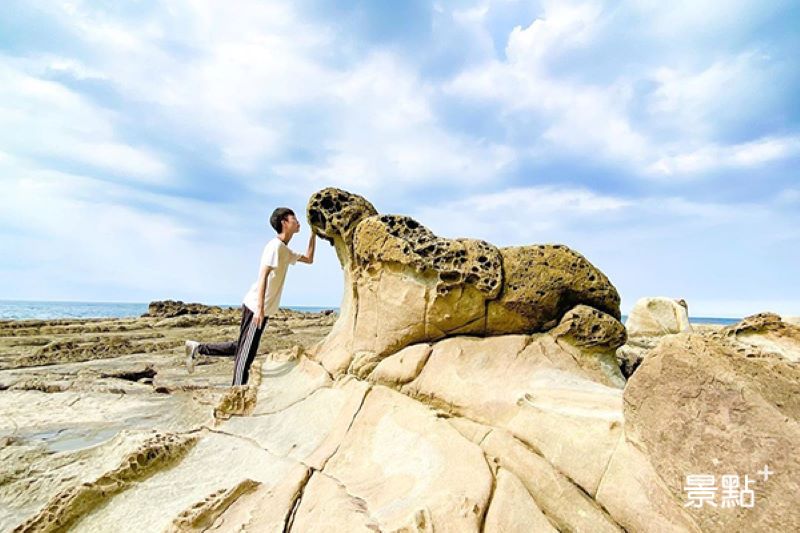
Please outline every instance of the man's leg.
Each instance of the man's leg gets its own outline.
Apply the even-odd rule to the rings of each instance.
[[[239,338],[235,341],[231,341],[212,343],[202,343],[192,340],[186,341],[186,363],[187,369],[191,374],[194,370],[195,358],[197,354],[213,356],[232,356],[236,354],[237,347],[241,343],[246,331],[247,324],[246,319],[246,311],[250,310],[244,305],[242,307],[242,316],[240,322],[240,327]]]
[[[230,356],[235,355],[238,342],[236,341],[225,341],[227,342],[209,343],[200,343],[197,348],[197,353],[202,355],[213,356]]]
[[[240,327],[239,338],[235,341],[230,341],[214,343],[201,343],[198,345],[197,352],[202,355],[217,356],[231,356],[236,354],[237,347],[242,340],[247,326],[245,319],[246,315],[245,311],[250,311],[244,304],[242,307],[242,314],[240,322]]]
[[[253,315],[251,311],[247,319],[248,325],[245,337],[241,340],[237,350],[234,366],[234,373],[232,385],[242,385],[247,384],[249,377],[249,373],[250,367],[257,353],[261,335],[267,322],[266,317],[264,323],[261,327],[257,327],[253,320]]]

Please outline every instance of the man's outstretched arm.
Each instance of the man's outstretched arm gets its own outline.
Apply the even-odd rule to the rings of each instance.
[[[268,283],[268,275],[273,268],[265,265],[261,267],[259,274],[259,283],[257,291],[257,309],[254,313],[254,319],[258,327],[261,327],[264,317],[264,305],[265,295]]]
[[[313,263],[315,248],[316,238],[316,234],[312,231],[309,241],[308,248],[306,254],[298,258],[298,261],[309,264]]]

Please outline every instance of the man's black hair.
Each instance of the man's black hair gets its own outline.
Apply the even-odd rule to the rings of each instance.
[[[295,216],[295,213],[291,209],[284,207],[279,207],[274,210],[270,218],[270,225],[274,228],[277,233],[281,233],[282,229],[282,221],[286,219],[289,216]]]

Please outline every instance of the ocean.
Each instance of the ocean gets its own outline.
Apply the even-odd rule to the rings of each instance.
[[[0,320],[38,319],[42,320],[68,318],[110,318],[139,317],[147,311],[148,303],[75,302],[53,301],[24,301],[0,300]],[[692,323],[727,325],[734,324],[742,319],[739,318],[705,317],[689,317]],[[285,306],[289,309],[307,312],[318,312],[329,309],[338,311],[338,307],[292,306]],[[241,304],[215,304],[221,307],[240,307]],[[622,315],[623,322],[627,319],[627,315]]]
[[[148,311],[148,303],[87,302],[43,301],[26,301],[0,300],[0,320],[15,320],[32,319],[47,320],[52,319],[95,318],[115,318],[138,317]],[[338,307],[290,306],[284,306],[289,309],[307,312],[318,312],[329,309],[338,310]],[[242,304],[213,304],[222,307],[233,307],[238,308]]]

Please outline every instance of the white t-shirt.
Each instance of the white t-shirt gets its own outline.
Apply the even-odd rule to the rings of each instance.
[[[259,273],[264,266],[272,267],[267,279],[267,284],[264,301],[264,316],[270,316],[277,312],[288,266],[295,264],[302,255],[293,251],[277,237],[267,243],[263,251],[260,262]],[[256,280],[245,296],[243,302],[251,311],[255,312],[258,305],[258,288],[260,279]]]

